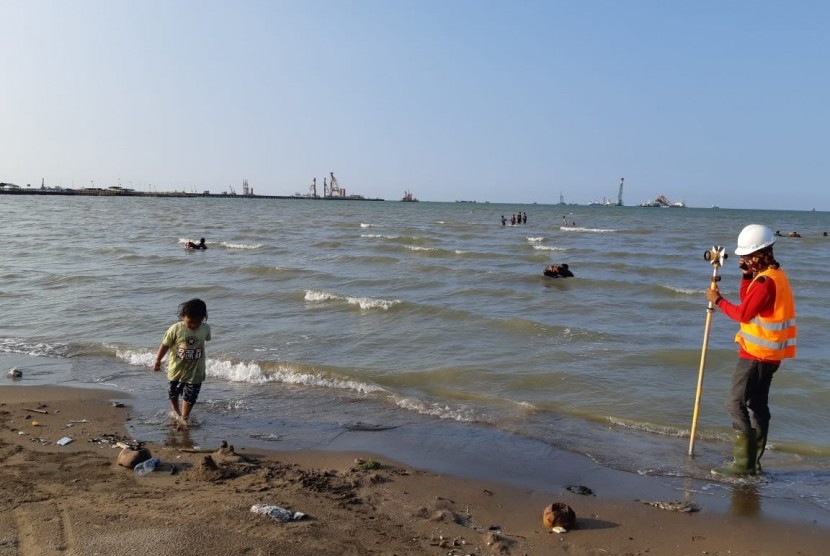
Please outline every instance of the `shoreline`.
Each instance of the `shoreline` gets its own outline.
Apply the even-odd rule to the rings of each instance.
[[[447,474],[419,469],[371,451],[395,435],[371,436],[371,441],[350,450],[281,452],[240,446],[238,439],[225,439],[237,448],[221,451],[221,439],[206,452],[183,451],[173,434],[167,443],[148,443],[147,448],[163,462],[160,470],[140,478],[116,463],[119,451],[110,439],[129,439],[130,397],[120,392],[61,386],[0,386],[0,461],[3,465],[3,514],[13,517],[0,526],[0,555],[116,553],[178,554],[186,545],[218,553],[281,554],[550,554],[559,551],[571,554],[822,554],[830,531],[821,525],[776,519],[776,507],[759,514],[752,496],[726,509],[707,503],[692,513],[665,510],[629,498],[637,490],[643,500],[654,501],[674,491],[674,482],[626,474],[603,468],[576,454],[559,454],[548,462],[551,488],[525,488],[494,479],[466,478],[470,474]],[[567,503],[576,513],[577,527],[567,533],[555,534],[541,524],[542,510],[553,501]],[[253,504],[272,504],[309,515],[303,520],[283,524],[249,511]],[[596,491],[596,496],[578,495],[561,487],[576,478]],[[379,469],[362,469],[357,460],[379,464]],[[205,469],[206,455],[216,463],[217,469]],[[69,436],[73,441],[61,447],[56,441]]]

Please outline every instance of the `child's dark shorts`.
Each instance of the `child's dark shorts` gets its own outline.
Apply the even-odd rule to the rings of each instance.
[[[181,396],[186,403],[195,404],[201,388],[202,383],[192,384],[176,381],[169,381],[169,386],[168,395],[170,400],[177,399]]]

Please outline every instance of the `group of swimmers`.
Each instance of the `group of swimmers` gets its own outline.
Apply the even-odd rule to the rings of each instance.
[[[512,215],[510,221],[511,226],[518,224],[527,224],[527,216],[525,212],[520,212],[520,213]],[[507,221],[506,217],[502,214],[500,218],[502,226],[506,225]]]

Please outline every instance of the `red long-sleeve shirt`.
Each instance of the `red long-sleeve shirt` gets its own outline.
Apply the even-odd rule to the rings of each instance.
[[[774,281],[765,277],[761,277],[753,283],[751,277],[741,279],[740,292],[741,303],[736,305],[723,298],[718,301],[717,306],[726,316],[740,323],[747,323],[757,316],[770,317],[774,309],[776,290]],[[740,348],[739,357],[755,360],[759,359]]]

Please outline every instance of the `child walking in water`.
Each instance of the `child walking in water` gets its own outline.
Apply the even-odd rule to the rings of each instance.
[[[192,299],[181,304],[178,308],[180,321],[170,326],[164,335],[154,363],[154,372],[160,371],[162,359],[169,350],[174,349],[168,358],[168,369],[167,376],[169,383],[168,394],[172,409],[171,415],[182,426],[188,426],[190,414],[199,394],[201,386],[206,376],[205,351],[205,341],[211,340],[210,326],[204,322],[208,317],[206,303],[200,299]],[[179,400],[181,396],[183,400],[180,408]]]

